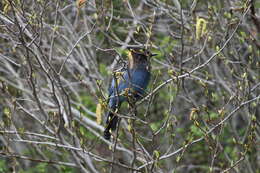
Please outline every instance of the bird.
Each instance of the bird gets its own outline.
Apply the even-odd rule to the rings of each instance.
[[[128,63],[126,68],[120,72],[115,75],[108,90],[108,107],[109,109],[106,115],[106,127],[104,131],[104,138],[110,141],[111,134],[110,129],[114,131],[117,127],[118,117],[116,114],[119,109],[121,104],[125,101],[128,101],[129,104],[131,104],[129,100],[131,99],[131,102],[136,102],[144,96],[146,87],[149,83],[151,76],[151,68],[150,61],[151,57],[156,55],[145,49],[137,48],[128,48],[129,52],[128,57]]]

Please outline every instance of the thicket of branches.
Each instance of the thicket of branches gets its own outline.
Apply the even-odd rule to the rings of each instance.
[[[87,0],[70,1],[54,0],[2,0],[0,4],[0,156],[0,172],[82,172],[86,173],[111,172],[201,172],[246,172],[251,173],[260,172],[259,127],[260,45],[259,35],[260,31],[259,7],[260,3],[252,0],[203,1],[191,0],[180,1],[176,0]],[[108,141],[103,138],[104,122],[99,123],[106,111],[107,90],[114,71],[127,63],[127,51],[128,47],[144,47],[159,55],[152,59],[152,78],[145,98],[135,104],[136,112],[125,103],[118,114],[121,118],[119,129],[113,135],[113,140]]]

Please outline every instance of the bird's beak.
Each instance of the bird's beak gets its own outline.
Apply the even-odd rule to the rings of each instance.
[[[152,56],[157,56],[159,54],[152,54],[149,56],[154,57]]]

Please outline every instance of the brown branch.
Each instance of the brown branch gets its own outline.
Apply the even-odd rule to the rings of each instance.
[[[25,156],[13,153],[10,153],[0,152],[1,157],[5,157],[16,158],[21,159],[28,160],[36,162],[48,163],[49,164],[61,165],[73,167],[77,167],[79,168],[79,166],[77,166],[77,165],[73,163],[65,162],[50,160],[35,159],[30,157]]]

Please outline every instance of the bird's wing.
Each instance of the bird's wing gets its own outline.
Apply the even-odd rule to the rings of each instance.
[[[108,89],[108,96],[109,98],[112,94],[115,86],[115,82],[114,77],[111,82],[110,87]]]
[[[131,81],[131,84],[129,84],[130,88],[133,89],[134,93],[134,96],[137,98],[143,97],[143,96],[145,93],[145,89],[146,89],[150,79],[150,72],[146,70],[142,69],[136,69],[132,71],[131,72],[131,77],[129,81]]]
[[[116,93],[116,87],[118,87],[117,90],[119,94],[122,94],[127,88],[131,88],[138,92],[143,93],[147,86],[150,79],[150,74],[147,70],[141,69],[132,69],[130,70],[125,70],[119,77],[119,79],[117,76],[117,85],[115,84],[115,80],[112,81],[111,89],[110,90],[111,94],[110,97],[115,91]]]
[[[146,70],[142,69],[137,69],[139,70],[135,70],[131,73],[133,77],[132,77],[131,81],[133,85],[134,86],[136,87],[137,86],[143,89],[147,89],[146,88],[149,82],[150,78],[150,72]]]
[[[123,84],[126,77],[125,78],[126,74],[126,70],[121,70],[116,72],[115,72],[112,79],[110,86],[108,90],[108,95],[109,97],[113,95],[113,94],[116,90],[117,89],[119,93],[121,92],[123,88],[122,88],[124,84]]]

